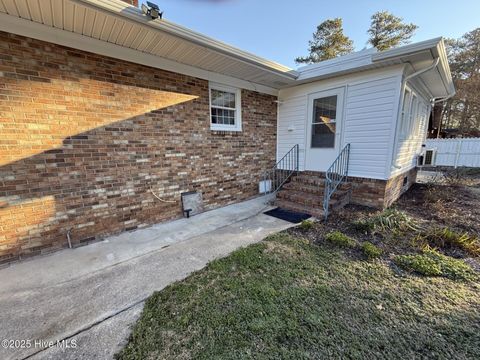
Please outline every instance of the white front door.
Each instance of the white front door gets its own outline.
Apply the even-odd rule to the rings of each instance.
[[[309,95],[308,103],[309,109],[308,108],[305,169],[309,170],[325,172],[337,157],[341,149],[341,138],[343,111],[344,87],[315,93]]]

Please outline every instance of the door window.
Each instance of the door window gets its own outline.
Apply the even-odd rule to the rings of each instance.
[[[313,113],[311,137],[311,148],[334,148],[335,144],[336,123],[337,107],[337,95],[336,95],[315,99],[313,103]]]

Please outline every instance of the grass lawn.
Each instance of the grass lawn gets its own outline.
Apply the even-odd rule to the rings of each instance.
[[[116,356],[120,359],[241,359],[245,358],[268,359],[384,358],[389,359],[478,359],[480,352],[480,175],[468,186],[458,183],[417,185],[398,201],[395,209],[382,212],[362,207],[349,206],[340,213],[332,215],[327,224],[306,222],[297,228],[271,236],[262,242],[237,251],[225,258],[212,262],[204,269],[168,287],[149,298],[125,348]]]
[[[478,358],[480,346],[480,282],[459,282],[440,277],[430,278],[396,273],[382,261],[368,261],[353,258],[348,252],[326,243],[320,246],[288,233],[280,233],[263,242],[238,251],[226,258],[213,262],[205,269],[155,294],[148,300],[141,318],[134,328],[128,344],[118,356],[122,359],[172,358],[219,359],[248,358],[403,358]]]

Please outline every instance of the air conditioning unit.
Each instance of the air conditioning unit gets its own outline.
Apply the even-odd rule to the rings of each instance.
[[[426,149],[418,156],[417,161],[417,166],[421,167],[424,166],[435,166],[436,154],[436,149]]]

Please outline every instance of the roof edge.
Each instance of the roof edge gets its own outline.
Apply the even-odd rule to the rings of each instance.
[[[406,45],[388,50],[377,52],[372,55],[372,62],[377,62],[391,59],[396,57],[403,56],[416,52],[426,50],[437,47],[439,43],[443,43],[443,38],[441,37],[431,39]]]
[[[137,7],[129,5],[125,2],[118,0],[69,0],[79,5],[84,6],[133,21],[146,27],[165,32],[184,39],[200,46],[205,47],[233,58],[285,77],[291,80],[295,80],[298,76],[298,72],[286,66],[258,56],[202,34],[164,19],[149,20]]]

